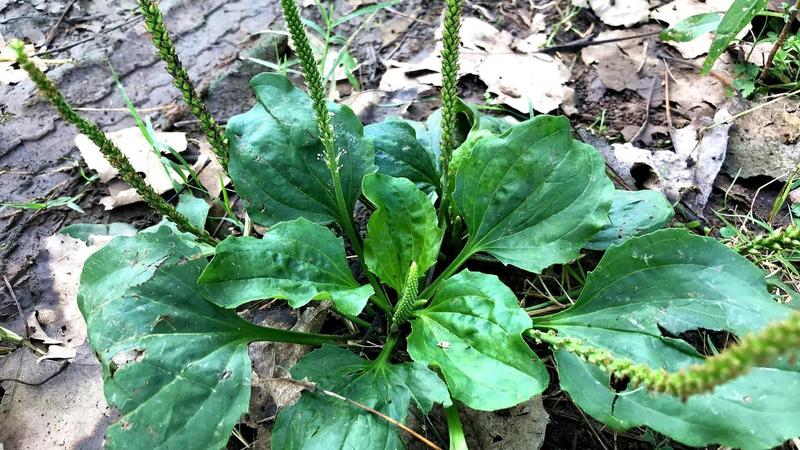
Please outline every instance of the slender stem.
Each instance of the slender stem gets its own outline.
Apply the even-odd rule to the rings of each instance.
[[[66,121],[73,124],[80,132],[88,137],[98,148],[110,165],[117,170],[121,179],[133,188],[146,204],[176,224],[181,231],[193,234],[201,241],[210,245],[215,245],[217,241],[204,230],[193,225],[189,221],[184,215],[178,212],[174,206],[162,198],[138,173],[125,155],[105,134],[96,124],[79,115],[63,96],[56,86],[36,65],[29,60],[21,41],[15,40],[8,45],[16,54],[16,60],[22,69],[26,71],[39,90]]]
[[[393,334],[388,337],[386,342],[378,357],[377,357],[373,363],[375,365],[380,365],[384,364],[388,362],[391,355],[393,349],[397,343],[398,339],[396,334]]]
[[[458,270],[474,253],[471,248],[472,247],[469,242],[450,264],[434,281],[434,282],[427,286],[419,296],[422,300],[431,296],[438,288],[439,284],[450,277],[455,274]]]
[[[213,151],[219,159],[222,166],[227,170],[228,162],[228,142],[224,130],[213,118],[202,100],[195,90],[186,70],[177,54],[173,41],[166,27],[163,17],[156,0],[138,0],[141,12],[145,20],[146,29],[151,33],[153,44],[156,48],[159,56],[166,65],[167,72],[173,77],[173,82],[182,94],[184,101],[198,121],[200,127],[206,135]]]
[[[784,26],[781,31],[776,41],[769,54],[762,71],[758,78],[758,82],[764,82],[773,64],[774,57],[783,45],[787,37],[798,14],[798,9],[800,9],[800,0],[797,0],[792,8],[792,12],[789,15]]]
[[[281,5],[294,47],[302,68],[303,75],[311,98],[319,133],[319,137],[324,149],[324,160],[330,172],[338,211],[338,219],[353,247],[359,260],[364,268],[363,244],[360,236],[356,231],[351,209],[347,204],[342,187],[339,164],[339,156],[335,147],[335,136],[331,123],[331,115],[327,107],[325,91],[317,64],[297,6],[294,0],[281,0]],[[367,276],[375,291],[375,295],[370,299],[388,314],[391,314],[391,306],[377,279],[371,274],[367,272]]]
[[[265,341],[290,343],[317,346],[325,344],[332,344],[334,345],[341,344],[347,341],[347,336],[326,335],[322,334],[308,333],[279,329],[248,324],[244,330],[244,334],[250,342]]]
[[[457,406],[454,401],[453,404],[445,409],[447,420],[450,445],[449,446],[449,450],[468,450],[468,448],[458,410]]]

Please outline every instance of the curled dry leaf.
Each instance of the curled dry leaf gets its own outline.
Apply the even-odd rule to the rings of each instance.
[[[653,151],[637,148],[630,144],[613,144],[615,163],[623,162],[628,173],[622,173],[626,177],[633,177],[633,172],[642,173],[645,168],[648,175],[637,180],[647,188],[660,191],[672,202],[682,201],[698,215],[702,214],[713,186],[714,181],[725,159],[727,149],[730,124],[719,125],[709,129],[702,130],[713,123],[721,123],[730,118],[730,114],[724,107],[715,116],[713,121],[708,117],[697,119],[685,128],[670,130],[675,150]]]
[[[159,193],[164,193],[173,188],[173,181],[181,184],[181,178],[172,169],[165,167],[148,142],[145,137],[137,127],[131,127],[112,132],[107,134],[113,143],[127,156],[135,170],[143,174],[146,182]],[[101,181],[107,183],[116,177],[118,173],[103,156],[98,147],[83,134],[78,134],[75,139],[75,143],[89,168],[97,172]],[[101,199],[101,203],[108,209],[136,202],[142,200],[134,190],[119,180],[115,180],[118,182],[108,185],[112,196]],[[159,142],[169,146],[177,152],[182,152],[186,150],[187,144],[185,133],[175,132],[156,132],[155,135]]]

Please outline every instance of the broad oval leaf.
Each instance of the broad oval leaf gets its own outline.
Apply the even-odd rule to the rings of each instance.
[[[230,118],[226,132],[230,143],[230,175],[236,186],[237,192],[247,203],[248,212],[254,221],[266,226],[302,217],[321,224],[349,219],[341,218],[334,193],[331,174],[322,157],[324,153],[310,100],[307,94],[294,86],[285,77],[275,74],[259,74],[250,82],[259,101],[249,112]],[[363,136],[363,127],[356,116],[348,107],[329,104],[336,141],[335,145],[339,160],[342,187],[348,212],[352,212],[356,200],[359,195],[363,176],[376,170],[373,144]]]
[[[662,228],[672,219],[674,212],[672,206],[663,195],[659,192],[649,190],[635,191],[615,190],[606,226],[595,235],[585,248],[593,250],[604,250],[612,245],[621,243],[631,237],[648,233]]]
[[[205,257],[198,258],[198,251],[163,227],[159,231],[115,239],[87,260],[81,278],[78,303],[88,327],[89,342],[102,364],[106,400],[120,411],[121,418],[107,430],[106,445],[110,448],[159,449],[196,447],[199,441],[206,448],[223,448],[229,439],[231,429],[249,406],[251,374],[247,345],[254,327],[231,311],[222,309],[203,300],[196,287],[196,281],[205,264]]]
[[[422,276],[436,262],[444,232],[439,226],[435,209],[427,196],[406,178],[395,178],[380,174],[371,174],[364,178],[363,191],[368,200],[377,208],[368,221],[367,234],[364,243],[365,262],[369,270],[398,292],[402,291],[411,263],[415,261]]]
[[[206,299],[220,306],[234,308],[247,302],[269,298],[286,299],[293,308],[302,306],[313,300],[331,300],[342,313],[356,315],[361,312],[374,289],[368,285],[362,286],[354,279],[347,262],[342,239],[337,237],[327,228],[300,217],[293,221],[280,223],[270,229],[262,239],[250,237],[230,237],[217,246],[214,258],[205,270],[199,280],[200,290]]]
[[[408,351],[413,360],[427,362],[437,367],[444,376],[452,396],[474,409],[488,411],[511,407],[541,392],[547,387],[549,378],[545,367],[520,335],[531,327],[531,319],[519,306],[513,292],[495,276],[466,270],[444,281],[428,306],[415,313],[411,321],[412,331],[408,339]]]
[[[321,450],[342,449],[398,450],[405,447],[398,433],[398,428],[372,413],[362,410],[343,400],[334,398],[318,391],[326,390],[370,407],[400,422],[405,421],[410,406],[414,406],[424,414],[430,411],[434,403],[440,403],[448,407],[451,403],[447,388],[440,378],[424,364],[419,362],[394,365],[383,362],[369,362],[344,349],[332,346],[325,346],[305,356],[291,371],[293,379],[314,381],[317,392],[304,392],[297,403],[279,412],[274,426],[271,445],[274,450],[315,449]]]
[[[708,74],[717,60],[741,31],[751,22],[753,18],[767,6],[769,0],[735,0],[722,17],[716,30],[716,34],[709,49],[706,59],[704,60],[702,72]]]
[[[417,138],[415,129],[407,123],[399,120],[390,120],[379,123],[369,125],[364,128],[365,136],[373,141],[375,149],[375,160],[379,173],[398,178],[406,178],[412,181],[421,189],[428,191],[439,186],[441,177],[436,155],[421,145]]]
[[[685,341],[673,336],[699,329],[729,331],[740,336],[762,328],[772,321],[784,319],[790,310],[772,300],[760,271],[745,259],[715,240],[692,235],[683,230],[661,230],[644,236],[632,238],[608,250],[595,270],[590,275],[576,304],[568,310],[537,322],[538,325],[554,328],[562,335],[578,338],[593,346],[606,349],[617,356],[673,372],[700,362],[704,358]],[[628,389],[620,396],[611,388],[609,376],[597,368],[562,350],[556,353],[560,384],[580,407],[597,419],[619,430],[645,425],[688,445],[701,446],[713,443],[745,448],[770,448],[800,433],[800,376],[798,367],[758,368],[747,375],[718,387],[712,393],[690,397],[686,403],[675,397]]]
[[[470,155],[460,164],[456,177],[453,199],[470,232],[464,254],[487,252],[506,264],[510,264],[532,272],[538,272],[553,264],[566,262],[576,257],[580,249],[605,225],[614,187],[605,175],[605,164],[598,152],[592,147],[573,140],[568,120],[563,117],[539,116],[514,127],[498,137],[488,136],[477,141]]]

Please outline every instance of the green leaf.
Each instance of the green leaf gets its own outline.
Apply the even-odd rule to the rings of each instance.
[[[735,0],[722,18],[716,32],[716,35],[709,49],[708,55],[703,64],[703,74],[708,74],[717,60],[741,31],[751,22],[754,17],[766,7],[768,0]]]
[[[313,300],[331,300],[342,313],[356,315],[361,312],[373,291],[371,285],[360,286],[353,277],[346,259],[343,241],[335,236],[329,229],[305,219],[301,218],[290,222],[282,222],[270,229],[262,239],[250,237],[230,237],[217,246],[214,258],[205,270],[199,280],[200,289],[206,299],[222,307],[233,308],[250,301],[271,298],[286,299],[291,307],[298,308]]]
[[[531,319],[519,306],[513,292],[495,276],[465,270],[455,276],[444,281],[440,289],[426,308],[415,312],[412,321],[412,332],[408,339],[408,352],[414,361],[427,362],[437,367],[444,376],[452,396],[475,410],[490,411],[513,406],[543,391],[548,386],[548,374],[543,364],[531,350],[520,335],[531,326]]]
[[[337,220],[340,224],[350,218],[341,218],[334,193],[331,174],[321,155],[324,153],[310,100],[307,94],[294,86],[282,75],[265,73],[254,77],[251,83],[259,102],[248,112],[231,118],[226,132],[230,143],[230,174],[240,196],[246,201],[248,211],[254,222],[267,226],[301,217],[323,225]],[[351,212],[360,193],[362,179],[365,174],[374,172],[374,149],[371,141],[363,136],[363,127],[356,116],[348,107],[329,104],[339,160],[342,185],[347,210]]]
[[[790,310],[772,300],[761,272],[748,261],[714,239],[695,236],[683,230],[671,229],[629,239],[620,245],[611,247],[589,277],[575,305],[567,311],[537,321],[536,325],[557,329],[560,335],[583,339],[586,344],[605,349],[617,356],[673,372],[702,361],[702,355],[678,336],[685,332],[702,329],[732,332],[740,336],[761,329],[770,322],[785,318]],[[609,376],[597,368],[562,350],[556,353],[561,386],[581,408],[597,419],[619,430],[645,425],[687,445],[702,446],[713,443],[740,448],[770,448],[800,433],[800,371],[796,368],[758,368],[747,375],[717,388],[713,393],[690,397],[686,403],[675,397],[628,389],[618,395],[611,387]]]
[[[723,12],[713,12],[694,15],[687,18],[675,24],[664,30],[659,34],[659,38],[664,41],[683,42],[687,42],[695,39],[707,33],[716,31],[722,19]]]
[[[394,365],[378,362],[371,363],[346,350],[331,346],[325,346],[305,356],[291,371],[293,378],[297,380],[307,379],[316,383],[316,392],[304,392],[296,404],[279,412],[274,426],[271,445],[274,450],[311,449],[346,449],[397,450],[405,447],[398,433],[397,427],[380,418],[345,401],[324,394],[319,390],[327,390],[372,408],[400,422],[405,421],[410,406],[414,406],[424,414],[430,411],[434,403],[440,403],[447,407],[451,404],[446,385],[422,362]]]
[[[441,177],[436,155],[421,145],[417,139],[415,129],[408,123],[396,120],[391,120],[369,125],[364,128],[365,136],[373,141],[375,149],[375,160],[380,173],[398,178],[406,178],[417,184],[422,189],[426,191],[439,186]]]
[[[196,289],[196,281],[205,264],[205,258],[197,258],[197,251],[163,228],[159,232],[140,234],[132,238],[117,238],[88,259],[81,277],[78,304],[88,326],[89,342],[102,363],[106,400],[120,411],[121,418],[106,431],[106,445],[110,448],[162,449],[196,447],[200,441],[205,448],[223,448],[229,439],[231,430],[249,404],[251,373],[247,344],[252,337],[252,325],[238,317],[234,312],[222,309],[203,300]]]
[[[635,191],[615,190],[609,215],[609,223],[584,247],[593,250],[605,250],[611,245],[619,244],[631,237],[648,233],[664,227],[673,217],[674,211],[671,205],[661,193],[649,190]]]
[[[98,224],[78,223],[69,225],[59,230],[59,233],[65,235],[78,239],[90,244],[94,236],[133,236],[137,231],[134,226],[126,223],[118,222],[106,224]]]
[[[205,225],[210,207],[204,199],[196,197],[190,194],[181,194],[179,197],[179,201],[177,207],[177,211],[187,217],[190,223],[200,229],[205,229]]]
[[[419,274],[423,275],[436,262],[444,232],[438,225],[436,211],[427,196],[410,181],[404,178],[395,178],[380,174],[371,174],[364,178],[363,191],[365,196],[377,209],[369,219],[366,237],[364,243],[365,261],[369,270],[398,292],[402,291],[412,261],[417,263]]]
[[[488,136],[477,141],[471,153],[459,166],[453,199],[469,231],[469,237],[462,255],[486,252],[503,262],[533,272],[538,272],[553,264],[566,262],[577,257],[579,250],[605,225],[613,191],[613,185],[605,175],[605,162],[595,149],[572,139],[569,123],[566,118],[543,115],[517,125],[498,137]]]

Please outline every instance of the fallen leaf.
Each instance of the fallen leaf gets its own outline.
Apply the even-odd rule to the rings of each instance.
[[[733,2],[733,0],[707,0],[702,2],[697,0],[676,0],[659,7],[652,11],[651,18],[664,22],[672,26],[694,15],[717,12],[724,12],[728,10]],[[707,33],[687,42],[679,42],[667,41],[667,44],[677,49],[684,58],[690,59],[699,57],[706,54],[713,40],[713,33]]]
[[[38,320],[38,313],[34,311],[26,315],[26,324],[28,331],[28,335],[30,340],[38,341],[46,345],[57,345],[63,343],[60,340],[54,339],[47,335],[41,326]]]
[[[787,180],[789,176],[800,164],[800,105],[800,101],[790,98],[785,98],[780,101],[762,106],[757,102],[743,101],[742,110],[759,106],[758,108],[736,120],[736,126],[732,128],[727,158],[723,168],[728,175],[746,178],[758,176],[766,176],[783,181]]]
[[[106,405],[100,365],[86,342],[86,325],[78,309],[76,299],[81,271],[85,260],[105,244],[99,243],[89,246],[77,239],[62,235],[46,237],[45,244],[30,271],[34,285],[45,287],[37,300],[35,321],[46,335],[58,337],[50,340],[62,343],[50,345],[46,356],[39,358],[25,347],[0,359],[0,378],[14,378],[36,383],[56,373],[62,366],[46,359],[72,359],[72,363],[56,376],[40,386],[27,386],[16,383],[5,384],[7,398],[14,399],[0,407],[0,441],[10,448],[22,448],[34,450],[46,450],[56,448],[101,448],[105,430],[113,414]]]
[[[741,43],[742,52],[747,56],[747,61],[760,67],[764,66],[769,55],[775,43],[767,42],[762,42],[754,45],[751,43]]]
[[[568,97],[568,91],[564,85],[569,81],[569,70],[561,60],[553,56],[536,52],[546,40],[545,34],[533,34],[524,39],[517,39],[509,32],[500,30],[477,18],[468,17],[462,20],[462,41],[459,76],[475,75],[487,85],[487,92],[496,95],[496,102],[505,104],[521,112],[528,112],[531,106],[537,111],[544,113],[553,111]],[[438,40],[435,51],[420,62],[411,64],[394,62],[386,62],[401,70],[395,71],[387,70],[381,83],[381,90],[388,90],[412,86],[413,90],[420,91],[424,85],[441,86],[440,60],[442,28],[436,34]]]
[[[173,181],[180,184],[182,179],[174,170],[166,167],[155,153],[145,137],[137,127],[130,127],[106,134],[110,140],[125,154],[136,171],[144,175],[145,181],[159,193],[163,193],[173,189]],[[97,172],[100,181],[107,183],[116,177],[118,173],[103,156],[99,148],[86,135],[78,134],[75,139],[75,143],[88,167]],[[117,179],[118,183],[109,185],[111,196],[100,199],[107,209],[141,201],[135,190]],[[155,135],[159,142],[169,146],[178,152],[186,151],[187,145],[185,133],[175,132],[156,132]]]
[[[211,149],[210,143],[204,141],[200,141],[198,147],[199,155],[198,159],[193,168],[197,174],[198,180],[203,187],[212,199],[218,198],[222,190],[222,185],[227,186],[231,181],[226,174],[216,155]]]
[[[620,175],[636,179],[636,184],[661,192],[673,203],[682,201],[698,215],[702,216],[715,180],[725,159],[728,146],[728,135],[730,124],[724,124],[704,129],[713,123],[721,123],[731,117],[727,109],[723,108],[712,119],[708,117],[695,119],[690,125],[681,129],[672,129],[671,134],[675,151],[664,150],[654,151],[638,148],[629,143],[613,145],[614,161],[618,168],[620,161],[625,166]],[[697,138],[702,129],[702,138]]]
[[[508,450],[536,450],[542,447],[544,443],[546,427],[549,421],[549,415],[543,405],[541,396],[535,396],[529,400],[506,410],[501,413],[477,411],[466,408],[460,408],[463,417],[464,427],[469,448],[477,448],[485,450],[497,449]]]
[[[650,5],[648,0],[589,0],[589,5],[602,22],[611,26],[618,26],[629,27],[647,20],[650,13]]]
[[[629,90],[635,91],[642,99],[646,99],[655,78],[656,83],[651,100],[651,105],[663,104],[665,94],[663,83],[665,69],[664,62],[658,56],[656,50],[657,36],[646,38],[629,40],[584,48],[581,52],[581,58],[585,64],[593,66],[603,87],[618,92]],[[690,118],[709,116],[713,115],[718,107],[727,101],[727,85],[717,77],[700,75],[698,67],[702,63],[699,59],[689,61],[689,65],[669,63],[670,76],[670,102],[679,106],[680,113]],[[599,34],[597,39],[609,39],[626,37],[658,31],[659,27],[655,25],[646,25],[635,29],[606,31]],[[723,78],[726,73],[732,71],[732,65],[727,55],[723,55],[715,69]],[[650,42],[645,49],[645,41]]]

